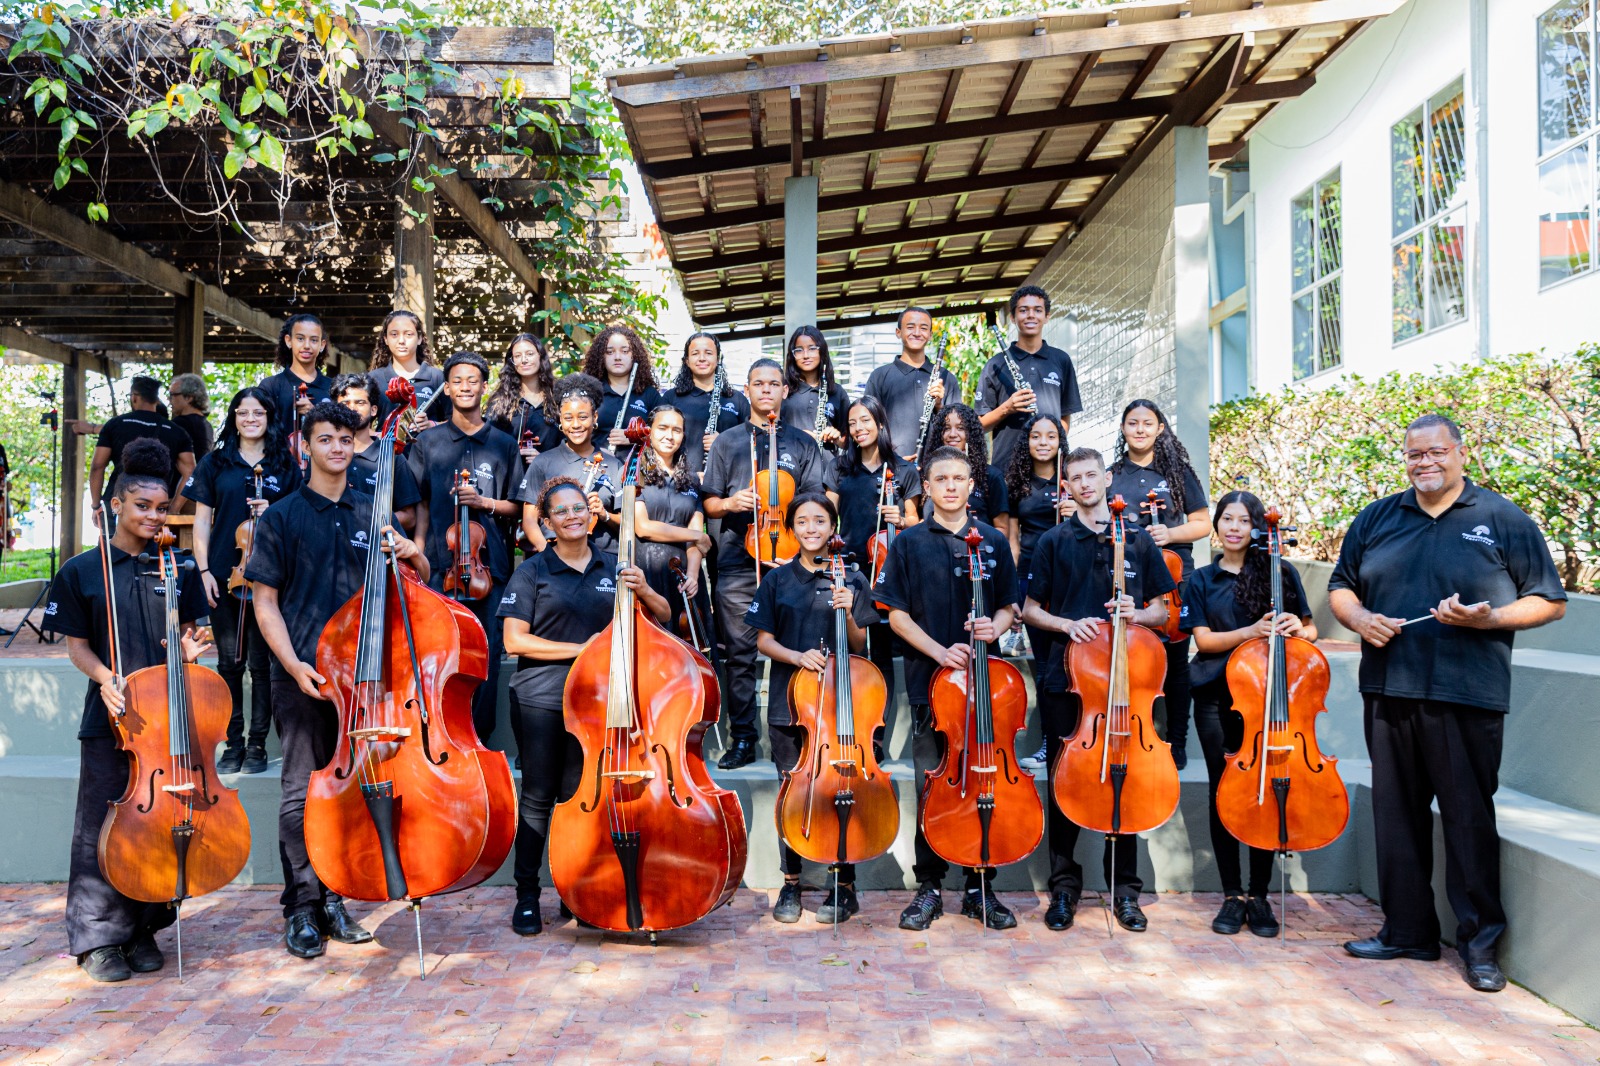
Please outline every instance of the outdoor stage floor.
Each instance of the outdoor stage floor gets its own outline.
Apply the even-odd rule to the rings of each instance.
[[[185,907],[186,984],[177,984],[169,948],[168,970],[119,985],[94,985],[63,956],[63,885],[0,885],[0,1062],[305,1063],[664,1062],[990,1063],[998,1061],[1351,1063],[1593,1063],[1600,1054],[1600,1034],[1518,986],[1490,996],[1467,989],[1451,952],[1440,963],[1364,963],[1346,957],[1339,944],[1377,929],[1379,912],[1365,899],[1336,896],[1291,897],[1288,944],[1208,931],[1219,897],[1211,894],[1147,896],[1150,932],[1109,936],[1095,896],[1087,897],[1076,928],[1060,934],[1044,929],[1041,897],[1023,892],[1005,896],[1021,920],[1017,930],[994,934],[951,912],[924,934],[894,927],[905,893],[869,892],[862,914],[833,934],[810,914],[791,927],[770,921],[768,894],[741,890],[730,907],[652,948],[642,939],[603,935],[564,922],[526,941],[509,932],[510,888],[481,889],[424,906],[428,978],[419,982],[411,918],[397,905],[351,908],[378,929],[383,946],[338,946],[316,961],[294,960],[283,951],[277,892],[270,887],[228,889]],[[546,920],[555,920],[555,899],[546,893]]]

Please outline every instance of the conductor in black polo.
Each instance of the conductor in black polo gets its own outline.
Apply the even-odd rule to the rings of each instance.
[[[1431,883],[1433,844],[1432,800],[1437,799],[1443,826],[1447,895],[1458,920],[1456,941],[1471,988],[1491,992],[1505,987],[1496,946],[1507,925],[1500,892],[1500,859],[1494,805],[1509,696],[1513,634],[1563,617],[1566,597],[1544,538],[1532,519],[1510,502],[1463,477],[1467,451],[1459,427],[1444,415],[1430,414],[1408,425],[1402,452],[1410,488],[1366,506],[1348,530],[1330,585],[1330,606],[1340,622],[1363,638],[1360,677],[1372,774],[1374,826],[1380,896],[1386,922],[1376,936],[1346,943],[1349,954],[1366,959],[1439,959],[1440,930]]]

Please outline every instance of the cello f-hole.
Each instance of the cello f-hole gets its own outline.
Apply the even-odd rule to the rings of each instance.
[[[603,776],[604,767],[611,750],[609,746],[602,748],[595,761],[594,778],[595,782],[593,795],[590,801],[580,805],[580,810],[586,813],[595,812],[601,801],[601,792],[602,784],[606,780]]]
[[[665,772],[667,789],[675,805],[681,808],[687,808],[693,806],[694,800],[692,796],[686,800],[679,797],[676,786],[677,777],[674,771],[670,750],[663,744],[656,742],[651,744],[649,751],[653,754],[658,754]]]
[[[1311,755],[1314,745],[1308,742],[1306,735],[1298,731],[1295,735],[1298,742],[1297,746],[1302,754],[1302,759],[1310,770],[1315,773],[1322,773],[1326,768],[1326,762],[1321,760],[1314,764],[1311,761]]]
[[[146,802],[135,808],[140,813],[148,813],[153,809],[156,790],[156,778],[164,774],[164,770],[157,768],[150,773],[147,784],[148,790]]]
[[[1136,731],[1137,741],[1141,750],[1145,752],[1150,752],[1154,750],[1154,745],[1145,739],[1145,729],[1146,723],[1142,715],[1134,716],[1133,720],[1138,723]]]
[[[997,765],[1001,768],[1002,775],[1008,784],[1017,784],[1021,779],[1012,768],[1013,753],[1002,746],[996,756]]]
[[[422,744],[425,758],[431,765],[442,766],[449,759],[450,755],[449,751],[442,752],[438,758],[434,759],[431,747],[431,721],[424,708],[418,717],[421,724]],[[420,704],[419,698],[413,697],[404,704],[405,709],[409,709]]]
[[[208,805],[214,806],[220,802],[220,795],[212,794],[208,785],[208,776],[203,762],[197,762],[191,765],[190,770],[198,776],[199,791]],[[191,800],[190,805],[192,810],[193,804]]]

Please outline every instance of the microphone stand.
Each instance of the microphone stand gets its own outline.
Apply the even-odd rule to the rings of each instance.
[[[60,445],[59,412],[55,405],[56,397],[55,393],[41,393],[41,397],[51,405],[40,417],[40,424],[51,428],[51,540],[49,552],[49,577],[15,630],[10,631],[4,647],[9,649],[16,638],[25,629],[33,629],[41,644],[55,644],[55,635],[46,635],[40,626],[31,620],[32,613],[41,607],[49,593],[57,572],[59,538],[58,533],[59,511],[59,453]]]

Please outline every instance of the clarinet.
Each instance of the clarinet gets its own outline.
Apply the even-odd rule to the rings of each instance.
[[[616,419],[613,432],[621,431],[626,423],[628,410],[633,394],[633,389],[638,371],[638,364],[635,363],[630,373],[629,383]]]
[[[1020,390],[1025,382],[1019,366],[1009,351],[1011,346],[997,326],[993,325],[991,327],[1001,347],[1001,353],[1012,379],[1013,393]],[[1030,416],[1038,411],[1037,396],[1025,410]]]
[[[722,395],[726,389],[726,374],[724,365],[719,361],[714,377],[705,434],[713,436],[717,434]],[[709,449],[703,449],[701,475],[704,475],[709,461]]]
[[[925,439],[934,408],[935,398],[932,394],[931,387],[934,382],[942,379],[942,359],[946,341],[946,337],[941,337],[939,347],[930,360],[930,377],[929,386],[925,393],[923,409],[919,423],[918,436],[919,447],[921,441]]]
[[[814,428],[815,435],[820,445],[827,424],[827,403],[830,387],[825,369],[820,376]]]

